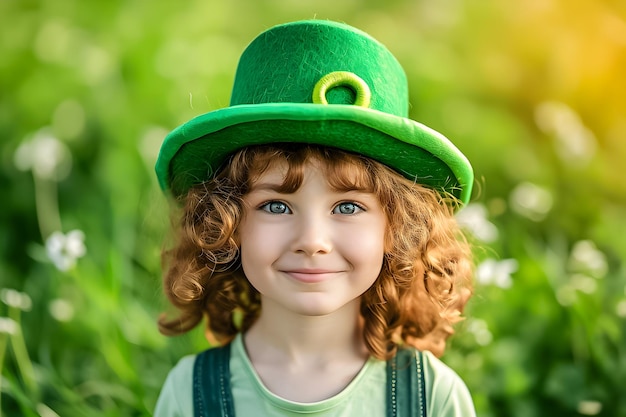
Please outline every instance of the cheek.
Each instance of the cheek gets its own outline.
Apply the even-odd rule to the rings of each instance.
[[[275,260],[277,255],[276,253],[279,246],[277,239],[279,234],[275,231],[269,230],[255,223],[247,223],[243,222],[239,230],[238,236],[242,266],[246,275],[253,274],[260,269],[272,264]]]
[[[370,228],[362,228],[352,235],[351,240],[345,247],[346,254],[353,259],[355,263],[357,262],[367,268],[374,268],[378,272],[382,266],[382,262],[386,246],[386,229],[385,224]]]

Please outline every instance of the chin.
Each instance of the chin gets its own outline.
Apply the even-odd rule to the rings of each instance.
[[[293,308],[294,313],[298,314],[302,316],[314,317],[318,317],[327,316],[345,309],[348,308],[351,303],[344,304],[340,304],[324,302],[302,302]]]

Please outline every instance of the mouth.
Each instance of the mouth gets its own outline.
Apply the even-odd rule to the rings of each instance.
[[[296,270],[287,270],[282,272],[292,279],[298,282],[310,284],[323,282],[328,280],[334,277],[338,274],[338,271],[327,270],[317,269],[298,269]]]

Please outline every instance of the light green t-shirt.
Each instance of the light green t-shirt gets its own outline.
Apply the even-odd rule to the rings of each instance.
[[[328,399],[313,403],[298,403],[276,396],[266,388],[255,371],[246,353],[240,334],[232,342],[230,364],[232,393],[237,417],[280,417],[305,415],[309,417],[345,417],[364,416],[373,417],[386,415],[386,362],[372,358],[368,360],[358,374],[342,392]],[[426,389],[427,415],[431,417],[475,417],[475,412],[471,397],[466,386],[457,374],[429,352],[424,352],[423,365]],[[192,384],[195,354],[183,358],[169,373],[158,400],[154,417],[193,417]]]

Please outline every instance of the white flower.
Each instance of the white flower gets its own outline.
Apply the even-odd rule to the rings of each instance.
[[[556,294],[557,301],[564,306],[569,306],[575,304],[578,300],[578,296],[577,292],[588,294],[592,294],[596,292],[598,284],[596,279],[587,275],[579,273],[577,273],[570,276],[568,282],[562,285],[557,289]]]
[[[514,259],[506,259],[499,261],[492,258],[488,258],[478,265],[475,275],[478,282],[485,285],[495,285],[501,288],[510,288],[512,285],[512,281],[511,274],[517,271],[518,267],[518,262]]]
[[[0,334],[3,334],[14,335],[17,333],[18,329],[18,324],[13,319],[6,317],[0,317]]]
[[[51,234],[46,241],[46,251],[49,258],[60,271],[66,271],[74,267],[77,259],[85,255],[86,249],[84,244],[85,234],[80,230],[73,230],[65,234],[58,231]]]
[[[597,139],[593,133],[583,122],[578,114],[570,107],[567,104],[559,102],[544,102],[537,107],[535,113],[535,120],[539,128],[546,133],[553,136],[555,139],[556,150],[562,160],[576,166],[580,166],[589,163],[596,151],[597,145]]]
[[[513,210],[519,214],[534,221],[539,221],[543,219],[551,209],[553,204],[553,198],[551,193],[546,189],[531,183],[525,182],[515,187],[510,196],[510,203]]]
[[[475,340],[479,345],[484,346],[490,344],[493,339],[493,336],[489,329],[487,324],[484,320],[480,319],[470,319],[468,321],[467,330],[474,335]]]
[[[487,220],[487,209],[483,204],[477,203],[472,203],[460,210],[456,216],[457,221],[460,226],[468,230],[477,238],[484,242],[489,243],[495,241],[498,237],[498,230],[495,225]]]
[[[597,287],[597,281],[593,278],[583,274],[575,274],[570,277],[570,286],[574,289],[582,292],[588,294],[592,294],[596,291]]]
[[[49,306],[49,310],[52,317],[61,322],[66,322],[71,320],[74,316],[75,311],[73,306],[68,301],[61,299],[55,299],[50,302]]]
[[[578,405],[578,413],[585,415],[595,415],[599,414],[602,410],[602,403],[595,401],[580,401]]]
[[[563,285],[559,287],[556,291],[556,298],[559,303],[564,306],[570,306],[576,303],[577,299],[578,299],[577,295],[576,290],[572,285],[566,284],[568,285]]]
[[[32,306],[32,301],[29,295],[25,293],[12,289],[5,288],[0,291],[0,298],[3,303],[11,307],[17,308],[24,311],[29,311]]]
[[[71,169],[72,160],[70,151],[65,144],[50,134],[45,130],[41,130],[35,134],[32,138],[26,140],[19,145],[14,155],[14,162],[17,168],[23,171],[33,170],[34,174],[41,178],[58,181],[67,177]]]
[[[569,261],[570,267],[574,270],[587,272],[596,277],[603,277],[606,273],[608,269],[608,264],[605,254],[599,250],[597,248],[593,242],[588,240],[584,240],[578,242],[573,246]]]

